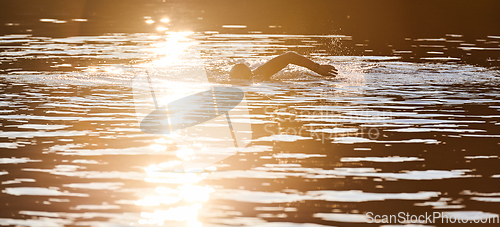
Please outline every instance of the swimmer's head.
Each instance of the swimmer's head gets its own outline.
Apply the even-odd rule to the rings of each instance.
[[[231,70],[229,76],[230,74],[230,79],[247,80],[253,79],[252,78],[253,75],[251,70],[247,65],[243,64],[236,64]]]

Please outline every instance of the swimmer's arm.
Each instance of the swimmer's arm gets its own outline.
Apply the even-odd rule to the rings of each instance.
[[[284,68],[289,64],[292,64],[304,67],[321,75],[326,76],[334,76],[338,73],[334,66],[328,65],[322,65],[315,62],[305,57],[294,52],[288,52],[278,56],[270,60],[263,65],[254,70],[253,73],[255,75],[259,75],[263,76],[267,79]]]

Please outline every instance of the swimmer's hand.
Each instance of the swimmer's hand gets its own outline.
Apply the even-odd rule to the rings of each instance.
[[[314,71],[315,72],[323,76],[330,77],[336,77],[337,74],[338,76],[338,72],[337,70],[334,66],[330,65],[318,65]]]

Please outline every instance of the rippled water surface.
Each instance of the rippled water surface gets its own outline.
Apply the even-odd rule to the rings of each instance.
[[[13,35],[0,37],[1,94],[0,225],[41,226],[244,226],[348,226],[367,225],[366,212],[381,214],[446,212],[450,215],[469,215],[477,219],[499,215],[500,190],[499,150],[500,146],[500,75],[498,70],[450,62],[411,63],[400,61],[398,57],[367,57],[329,56],[325,52],[350,36],[268,35],[263,34],[229,35],[215,33],[172,33],[166,35],[146,34],[111,34],[104,36],[54,38]],[[151,74],[160,87],[183,82],[182,69],[172,66],[175,55],[186,50],[197,50],[200,59],[181,63],[185,69],[207,69],[208,80],[185,83],[176,89],[187,90],[211,83],[225,83],[231,66],[242,60],[254,68],[276,55],[290,50],[305,54],[317,61],[334,65],[341,72],[337,79],[326,80],[300,68],[290,66],[275,76],[274,80],[243,85],[251,118],[242,121],[250,124],[253,134],[248,146],[237,151],[235,155],[195,172],[179,171],[187,147],[180,148],[174,136],[144,134],[140,131],[131,81],[137,75]],[[207,146],[214,141],[194,135],[190,149],[213,154],[225,149]],[[214,131],[221,126],[212,125]]]

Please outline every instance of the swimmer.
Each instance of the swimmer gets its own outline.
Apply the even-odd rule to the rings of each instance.
[[[319,64],[295,52],[288,52],[278,56],[270,60],[261,66],[257,68],[252,71],[247,65],[241,63],[234,65],[230,72],[230,80],[250,80],[256,78],[265,80],[269,80],[272,76],[284,68],[289,64],[292,64],[304,67],[323,76],[328,77],[334,77],[338,74],[337,70],[334,66],[330,65],[325,65]]]

